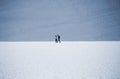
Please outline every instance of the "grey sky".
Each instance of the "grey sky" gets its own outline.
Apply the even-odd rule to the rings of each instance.
[[[90,40],[97,41],[120,41],[120,1],[118,0],[0,0],[0,41],[50,41],[54,40],[54,35],[56,34],[60,34],[62,38],[62,40],[67,41],[92,41]]]

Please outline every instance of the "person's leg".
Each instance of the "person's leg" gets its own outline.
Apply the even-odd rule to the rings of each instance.
[[[59,40],[55,39],[55,42],[58,43],[58,41]]]

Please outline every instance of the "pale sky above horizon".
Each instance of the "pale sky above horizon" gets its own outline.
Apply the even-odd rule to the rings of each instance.
[[[54,35],[56,34],[60,34],[63,41],[120,41],[120,1],[118,0],[0,0],[0,41],[50,41],[54,40]]]

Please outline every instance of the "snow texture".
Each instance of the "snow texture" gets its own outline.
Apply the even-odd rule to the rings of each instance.
[[[0,42],[0,79],[120,79],[120,42],[63,42],[59,44],[57,44],[53,42]]]

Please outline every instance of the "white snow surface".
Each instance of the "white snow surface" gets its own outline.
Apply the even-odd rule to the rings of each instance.
[[[53,42],[0,42],[0,79],[120,79],[120,42],[103,42],[105,41],[99,42],[81,42],[71,42],[68,41],[57,44]]]

